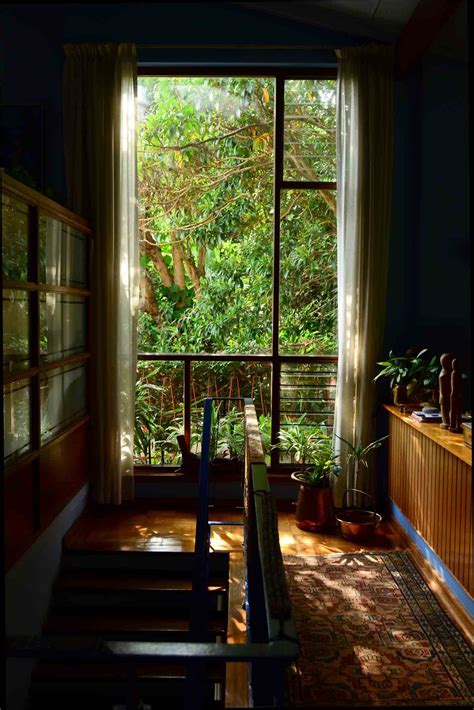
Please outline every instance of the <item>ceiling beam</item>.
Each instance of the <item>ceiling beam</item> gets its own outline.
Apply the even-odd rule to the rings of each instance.
[[[463,0],[420,0],[407,24],[403,30],[396,44],[395,51],[395,78],[404,78],[412,72],[422,59],[424,55],[449,19],[454,13]]]

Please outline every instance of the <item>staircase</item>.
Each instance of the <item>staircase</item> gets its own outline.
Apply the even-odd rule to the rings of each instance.
[[[97,551],[65,550],[43,633],[54,638],[59,636],[73,647],[78,640],[95,639],[133,641],[190,641],[189,629],[191,608],[193,554],[184,552]],[[112,661],[102,663],[70,661],[61,662],[39,661],[33,673],[30,694],[30,710],[45,708],[49,710],[109,710],[125,708],[127,694],[130,690],[128,665]],[[145,663],[137,665],[133,691],[150,709],[183,707],[186,690],[186,664]],[[210,556],[210,571],[207,597],[209,613],[208,641],[226,643],[229,562],[227,553],[214,552]],[[220,662],[207,666],[205,688],[206,708],[224,708],[225,686],[225,664]]]

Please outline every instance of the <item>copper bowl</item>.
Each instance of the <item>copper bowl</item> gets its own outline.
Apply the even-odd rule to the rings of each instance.
[[[380,514],[371,511],[359,509],[347,509],[339,511],[336,515],[336,519],[340,526],[341,532],[344,538],[354,541],[359,541],[366,540],[373,536],[375,530],[382,518]]]
[[[352,507],[345,507],[348,492],[355,492],[363,495],[370,499],[373,503],[372,497],[363,491],[356,489],[347,489],[344,494],[343,499],[343,508],[336,513],[336,520],[338,521],[342,534],[344,538],[352,541],[364,541],[370,539],[373,535],[382,518],[378,513],[363,509]]]

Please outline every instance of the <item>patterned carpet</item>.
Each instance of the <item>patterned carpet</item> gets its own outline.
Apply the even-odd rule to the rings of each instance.
[[[301,646],[301,654],[296,667],[291,670],[289,688],[291,706],[296,708],[326,706],[462,706],[474,704],[474,674],[472,649],[444,612],[405,551],[385,553],[360,553],[323,556],[284,556],[295,621]]]

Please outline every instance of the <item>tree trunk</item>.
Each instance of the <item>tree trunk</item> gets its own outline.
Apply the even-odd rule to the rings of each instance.
[[[140,309],[145,312],[151,315],[153,318],[158,319],[160,315],[160,311],[157,305],[152,284],[150,278],[145,272],[141,272],[140,277]]]
[[[336,214],[336,210],[337,208],[336,203],[336,199],[332,191],[328,190],[319,190],[319,193],[333,213]]]
[[[183,262],[184,258],[181,242],[174,241],[172,245],[173,268],[174,280],[175,284],[179,287],[180,290],[185,290],[186,286],[185,281],[185,275]]]
[[[195,290],[195,294],[197,301],[200,297],[201,292],[200,275],[199,270],[194,263],[192,259],[191,255],[187,254],[183,251],[183,259],[186,270]]]
[[[149,241],[141,240],[140,243],[141,250],[150,256],[159,274],[163,284],[166,288],[171,288],[173,284],[173,279],[164,259],[159,245],[150,243]]]

